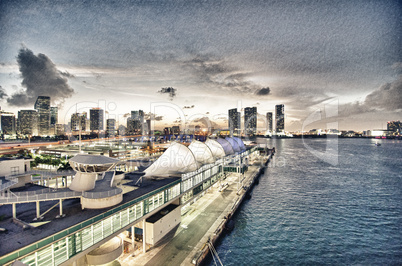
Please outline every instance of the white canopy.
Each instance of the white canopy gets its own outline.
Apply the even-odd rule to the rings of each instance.
[[[243,142],[240,138],[236,137],[232,137],[233,139],[237,141],[241,150],[241,151],[245,151],[246,149],[246,148]]]
[[[195,157],[198,163],[202,165],[205,164],[209,164],[214,163],[215,160],[211,150],[207,145],[199,141],[195,140],[194,139],[188,147],[191,150]]]
[[[197,170],[200,167],[194,155],[191,150],[184,145],[176,142],[173,142],[167,150],[149,167],[144,171],[146,176],[158,176],[165,177],[171,175],[185,173]]]
[[[240,147],[239,146],[237,141],[230,137],[226,137],[225,139],[229,142],[233,149],[235,153],[236,151],[237,153],[241,151]]]
[[[225,157],[225,152],[221,144],[215,140],[211,139],[207,139],[205,143],[210,149],[212,153],[215,158],[216,159]]]
[[[230,155],[235,153],[231,144],[226,140],[222,138],[217,138],[217,140],[216,141],[221,145],[224,150],[226,155]]]

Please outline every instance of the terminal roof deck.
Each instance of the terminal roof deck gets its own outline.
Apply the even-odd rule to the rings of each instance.
[[[4,228],[8,230],[7,232],[0,232],[0,236],[2,240],[0,246],[0,256],[2,256],[36,242],[44,238],[101,214],[107,211],[120,206],[128,202],[174,182],[180,179],[179,177],[171,177],[169,178],[154,180],[144,178],[140,187],[130,192],[123,195],[123,201],[117,205],[112,207],[101,209],[81,209],[80,199],[69,199],[63,201],[63,213],[67,216],[57,219],[55,218],[59,211],[57,206],[45,215],[44,221],[52,221],[36,228],[24,229],[19,225],[12,223],[12,205],[6,205],[0,206],[0,228]],[[36,216],[36,210],[35,203],[28,203],[24,204],[17,204],[17,218],[30,224]],[[132,180],[131,182],[124,184],[133,186],[142,175],[134,172],[126,174],[125,180]],[[46,201],[40,203],[41,212],[46,211],[58,201]],[[26,190],[38,189],[31,186],[31,189],[27,185]]]

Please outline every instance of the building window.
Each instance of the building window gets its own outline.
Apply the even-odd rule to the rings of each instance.
[[[19,173],[19,166],[15,166],[17,167],[11,167],[11,175],[18,175]]]

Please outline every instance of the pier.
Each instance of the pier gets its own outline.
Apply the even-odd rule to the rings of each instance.
[[[239,177],[239,173],[230,173],[220,184],[218,183],[210,188],[202,197],[192,204],[187,213],[182,216],[181,224],[159,244],[149,249],[144,255],[140,249],[135,253],[134,257],[130,254],[125,254],[119,258],[119,262],[124,265],[200,265],[205,261],[219,238],[224,236],[228,223],[252,190],[254,185],[258,184],[259,179],[265,172],[267,166],[276,150],[272,149],[263,154],[255,161],[248,168],[241,180],[242,186],[238,187]]]

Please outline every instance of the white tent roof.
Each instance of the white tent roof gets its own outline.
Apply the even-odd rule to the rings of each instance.
[[[217,138],[217,140],[216,141],[221,145],[224,150],[226,155],[230,155],[235,153],[231,144],[226,140],[222,138]]]
[[[184,145],[176,142],[173,142],[167,150],[149,167],[144,171],[146,176],[166,176],[194,171],[198,169],[199,165],[194,155],[191,150]]]
[[[246,150],[246,148],[243,142],[240,138],[236,137],[232,137],[233,139],[237,141],[241,150],[244,151]]]
[[[198,163],[202,165],[205,164],[215,163],[214,162],[215,160],[211,150],[207,145],[199,141],[195,140],[194,139],[188,147],[191,150],[195,157]]]
[[[240,152],[241,150],[239,146],[237,141],[230,137],[226,137],[225,139],[230,143],[235,153],[236,152]]]
[[[211,139],[207,139],[205,143],[210,149],[213,155],[216,159],[225,157],[225,152],[221,144],[215,140]]]

